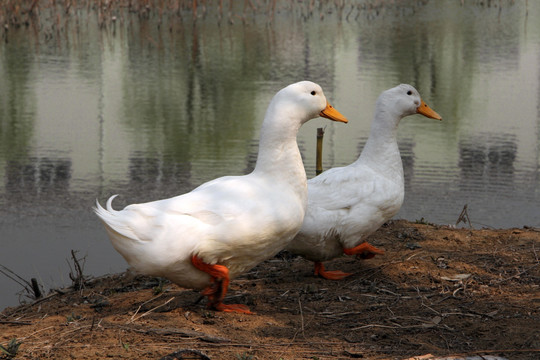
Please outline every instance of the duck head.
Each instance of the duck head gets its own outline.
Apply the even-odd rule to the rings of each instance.
[[[279,91],[274,98],[275,102],[279,102],[279,107],[282,109],[290,108],[291,111],[302,113],[301,119],[305,121],[315,118],[319,116],[335,121],[347,123],[348,121],[343,115],[329,104],[324,94],[322,89],[318,84],[308,81],[302,81],[290,85]]]
[[[383,102],[400,118],[410,115],[416,114],[420,114],[429,118],[438,120],[442,120],[442,117],[427,105],[421,98],[419,93],[413,86],[406,84],[402,84],[382,93],[380,99]]]

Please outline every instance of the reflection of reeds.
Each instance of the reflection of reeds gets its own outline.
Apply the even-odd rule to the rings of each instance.
[[[119,17],[136,16],[141,19],[157,18],[159,23],[166,16],[173,16],[182,17],[190,14],[193,19],[204,18],[210,10],[216,11],[220,19],[223,15],[225,6],[230,18],[234,17],[235,5],[241,1],[225,0],[212,1],[204,0],[4,0],[0,6],[0,22],[6,31],[11,27],[17,28],[24,26],[29,26],[41,16],[46,15],[48,19],[60,19],[64,16],[75,16],[83,10],[88,14],[94,13],[97,17],[99,27],[104,27],[116,21]],[[242,5],[242,17],[246,18],[248,9],[254,13],[263,9],[275,9],[275,0],[259,1],[256,6],[253,0],[245,0]],[[271,6],[263,6],[268,2]]]
[[[272,21],[277,13],[296,15],[304,20],[313,17],[322,19],[327,16],[335,15],[341,20],[344,16],[347,21],[358,18],[359,13],[363,11],[378,14],[381,9],[395,6],[404,7],[416,6],[417,1],[410,1],[400,2],[380,0],[311,0],[305,1],[283,0],[135,0],[3,0],[0,6],[0,22],[5,28],[14,27],[28,26],[39,17],[47,13],[49,19],[60,19],[64,16],[75,16],[83,10],[89,14],[93,12],[97,15],[99,27],[105,27],[120,17],[135,16],[139,18],[147,18],[156,17],[160,23],[165,16],[169,17],[173,16],[190,18],[194,20],[204,18],[209,14],[214,14],[213,18],[221,21],[225,13],[230,24],[234,23],[234,19],[239,19],[245,22],[251,17],[263,16],[267,21]]]
[[[34,27],[38,32],[44,32],[47,39],[63,31],[71,18],[78,24],[79,18],[94,16],[100,29],[114,28],[117,22],[123,24],[135,18],[141,21],[154,19],[156,28],[165,30],[164,22],[168,23],[168,30],[173,32],[173,24],[190,20],[194,22],[209,20],[220,24],[225,16],[228,23],[232,25],[239,19],[243,24],[252,21],[264,21],[271,24],[278,15],[304,21],[311,19],[322,21],[331,18],[343,21],[371,20],[392,11],[396,14],[414,12],[416,8],[428,4],[427,0],[414,1],[378,0],[307,0],[303,1],[291,0],[1,0],[0,5],[0,23],[3,28],[3,36],[6,41],[8,32],[14,28]],[[514,4],[512,0],[495,3],[491,1],[474,1],[469,2],[462,1],[462,6],[501,6]]]
[[[317,128],[317,135],[316,140],[317,138],[316,155],[316,175],[320,175],[323,171],[322,164],[322,152],[323,142],[324,132],[324,128]]]

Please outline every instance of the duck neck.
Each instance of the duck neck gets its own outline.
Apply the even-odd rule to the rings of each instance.
[[[301,125],[297,120],[292,118],[287,112],[283,112],[272,115],[273,111],[270,108],[261,127],[258,156],[253,174],[264,173],[266,177],[280,183],[285,182],[296,189],[294,190],[307,192],[307,180],[300,152],[297,143],[297,133]],[[281,118],[277,121],[271,117],[279,117]]]
[[[397,141],[397,131],[401,116],[392,113],[381,109],[375,113],[372,123],[369,137],[360,156],[356,162],[358,164],[366,165],[382,173],[397,179],[403,179],[403,168]]]

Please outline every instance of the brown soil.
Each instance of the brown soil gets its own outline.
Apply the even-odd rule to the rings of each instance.
[[[284,252],[232,282],[226,302],[247,304],[256,315],[223,313],[207,310],[198,293],[165,282],[160,293],[158,280],[152,278],[123,274],[93,279],[82,289],[56,292],[34,303],[4,310],[0,315],[0,344],[7,348],[10,340],[20,342],[16,359],[101,359],[105,358],[160,359],[173,352],[192,349],[166,359],[327,359],[332,358],[401,359],[424,355],[465,357],[479,355],[517,359],[540,358],[540,259],[540,232],[536,229],[472,230],[396,221],[385,226],[370,238],[371,243],[386,250],[386,254],[369,260],[344,257],[326,263],[325,267],[355,273],[345,280],[331,281],[313,277],[311,263]]]

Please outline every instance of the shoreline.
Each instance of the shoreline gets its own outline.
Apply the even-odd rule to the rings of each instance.
[[[536,229],[453,229],[447,226],[420,224],[399,220],[385,225],[369,238],[369,242],[386,250],[386,254],[370,260],[358,260],[353,257],[343,257],[324,263],[328,268],[352,272],[353,276],[341,281],[331,281],[313,277],[311,262],[283,252],[233,281],[226,302],[246,303],[257,315],[231,314],[207,310],[197,291],[182,289],[173,284],[125,272],[91,279],[82,289],[64,289],[35,303],[7,308],[0,313],[0,345],[7,347],[13,339],[18,343],[17,358],[62,358],[87,359],[109,357],[134,359],[161,358],[176,351],[192,349],[211,359],[255,359],[278,358],[289,359],[305,357],[334,358],[404,359],[429,354],[433,356],[495,355],[510,359],[529,359],[540,353],[540,334],[535,330],[540,322],[540,311],[537,305],[540,300],[540,232]]]

